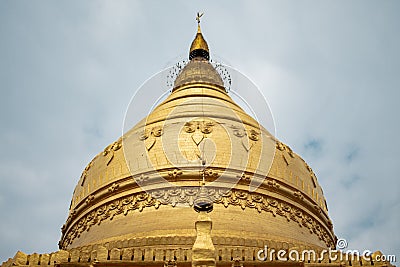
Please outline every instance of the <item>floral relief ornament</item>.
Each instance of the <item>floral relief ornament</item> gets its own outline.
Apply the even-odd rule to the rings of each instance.
[[[122,146],[122,139],[120,138],[115,142],[105,148],[102,154],[105,157],[107,157],[106,162],[107,167],[110,164],[114,157],[114,152],[119,150]]]
[[[254,145],[259,139],[260,135],[260,133],[253,129],[247,130],[245,128],[232,125],[231,128],[233,129],[233,133],[235,137],[241,138],[241,143],[246,152],[249,152]],[[244,135],[245,136],[249,137],[247,139],[243,139]]]
[[[140,136],[139,139],[142,141],[144,141],[147,151],[150,151],[154,146],[158,137],[159,137],[163,134],[162,127],[158,126],[154,127],[151,130],[145,129],[144,130]]]
[[[185,123],[184,128],[184,132],[192,134],[191,137],[193,141],[196,145],[197,147],[206,137],[207,139],[207,135],[211,134],[213,131],[214,122],[207,120],[204,120],[200,121],[190,121]]]
[[[85,216],[69,227],[70,231],[66,232],[67,227],[65,225],[60,247],[66,247],[84,231],[89,229],[93,224],[98,224],[107,219],[111,220],[116,216],[121,214],[126,216],[130,211],[137,210],[141,212],[144,208],[153,206],[157,209],[161,205],[170,205],[174,206],[181,203],[192,205],[195,197],[198,193],[198,188],[175,188],[169,190],[165,189],[152,192],[151,194],[143,193],[130,195],[102,205]],[[287,219],[295,222],[301,227],[307,228],[311,233],[315,234],[331,248],[334,244],[332,237],[318,221],[304,211],[283,201],[256,193],[250,193],[246,191],[238,190],[228,190],[224,189],[210,188],[208,194],[215,204],[222,204],[225,208],[230,205],[242,207],[242,209],[251,208],[255,209],[259,212],[266,212],[271,213],[274,217],[281,216]],[[331,230],[331,225],[328,221],[328,226]]]

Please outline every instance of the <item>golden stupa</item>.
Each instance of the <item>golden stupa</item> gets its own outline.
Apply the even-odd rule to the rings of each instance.
[[[62,229],[59,251],[47,254],[26,254],[19,252],[1,266],[6,267],[15,265],[46,266],[347,266],[390,266],[384,262],[374,262],[374,253],[368,261],[360,257],[352,262],[332,261],[327,257],[313,261],[280,261],[275,258],[259,261],[260,249],[293,250],[300,252],[306,250],[321,251],[335,248],[336,240],[322,190],[313,171],[302,158],[273,136],[233,101],[224,87],[224,82],[209,60],[209,49],[200,29],[200,15],[198,15],[198,31],[189,51],[189,61],[176,78],[172,93],[146,117],[119,139],[105,148],[87,165],[74,191],[67,220]]]

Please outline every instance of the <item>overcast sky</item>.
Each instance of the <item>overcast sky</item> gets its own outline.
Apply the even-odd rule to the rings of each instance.
[[[266,96],[275,119],[276,135],[309,163],[323,188],[336,236],[347,239],[350,249],[377,250],[400,257],[400,238],[398,225],[400,220],[399,134],[400,68],[400,1],[156,1],[99,1],[10,1],[0,0],[0,136],[2,151],[0,155],[0,262],[14,256],[16,251],[46,253],[57,250],[61,226],[65,222],[72,193],[83,169],[92,158],[120,136],[125,112],[130,99],[139,86],[153,74],[185,57],[196,30],[195,13],[200,10],[205,12],[202,23],[203,32],[213,55],[240,70],[253,80]]]

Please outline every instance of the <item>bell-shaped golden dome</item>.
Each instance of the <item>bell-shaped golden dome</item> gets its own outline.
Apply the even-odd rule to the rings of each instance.
[[[63,227],[60,247],[69,249],[107,243],[109,248],[128,249],[140,254],[143,259],[151,261],[159,253],[183,254],[190,262],[190,253],[195,237],[193,225],[197,215],[191,208],[200,190],[199,186],[201,179],[205,179],[207,192],[213,202],[213,211],[209,214],[213,221],[213,239],[216,250],[224,258],[238,249],[246,255],[253,255],[267,244],[269,248],[284,249],[295,247],[311,247],[320,249],[334,246],[335,238],[322,189],[311,169],[300,156],[295,153],[286,145],[280,142],[232,100],[224,88],[222,80],[205,55],[209,48],[199,31],[190,49],[191,60],[177,77],[172,93],[145,118],[115,142],[107,147],[93,159],[85,169],[75,189],[71,203],[68,219]],[[258,183],[255,190],[248,190],[253,183]]]

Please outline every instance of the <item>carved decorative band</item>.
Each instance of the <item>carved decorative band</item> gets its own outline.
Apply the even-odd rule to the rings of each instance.
[[[103,205],[93,210],[81,218],[70,227],[63,235],[59,243],[59,247],[63,249],[67,248],[72,243],[74,239],[79,238],[82,232],[89,231],[92,225],[98,224],[107,219],[111,220],[118,215],[126,215],[131,211],[137,210],[140,212],[146,207],[154,206],[157,210],[160,205],[171,205],[174,207],[178,205],[185,205],[192,206],[194,201],[199,193],[199,188],[195,187],[180,187],[180,188],[156,190],[150,193],[143,192],[138,194],[134,194],[117,199]],[[208,194],[211,200],[217,204],[222,204],[225,208],[230,205],[239,206],[243,209],[248,208],[254,208],[260,213],[263,211],[271,213],[274,217],[279,216],[284,217],[289,221],[294,221],[301,227],[305,227],[309,230],[311,234],[314,234],[329,247],[334,247],[334,236],[327,228],[309,214],[295,206],[284,201],[257,193],[234,189],[235,190],[229,190],[218,188],[208,188]]]
[[[70,214],[62,228],[63,235],[71,223],[89,210],[92,205],[96,205],[98,202],[107,198],[111,194],[118,190],[126,190],[136,186],[143,187],[157,183],[157,181],[161,176],[170,182],[176,182],[178,178],[181,180],[193,180],[193,177],[198,178],[199,171],[188,170],[175,168],[165,168],[162,173],[160,170],[156,172],[137,175],[133,177],[128,177],[124,178],[107,185],[93,192],[84,198],[70,210]],[[297,202],[301,202],[303,206],[319,218],[322,224],[328,225],[329,231],[333,232],[333,226],[326,211],[319,206],[317,202],[305,193],[285,182],[269,177],[262,177],[250,174],[243,173],[239,173],[235,170],[230,170],[219,168],[206,168],[203,172],[207,181],[212,182],[214,178],[219,178],[223,172],[225,178],[245,185],[249,185],[252,179],[261,179],[264,183],[260,185],[260,189],[264,188],[268,191],[272,191],[285,196]]]

